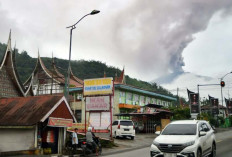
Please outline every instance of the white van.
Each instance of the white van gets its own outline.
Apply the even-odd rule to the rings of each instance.
[[[112,134],[114,138],[123,137],[129,137],[133,140],[134,140],[135,134],[135,127],[133,122],[131,121],[133,120],[117,120],[113,122],[112,127]]]

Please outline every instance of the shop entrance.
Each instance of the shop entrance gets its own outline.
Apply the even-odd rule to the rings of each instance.
[[[57,127],[47,127],[43,130],[42,135],[42,147],[44,151],[45,154],[57,154],[58,152],[58,144],[59,128]]]

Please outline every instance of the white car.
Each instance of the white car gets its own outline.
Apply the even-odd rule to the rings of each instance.
[[[150,151],[150,156],[153,157],[203,157],[207,156],[214,157],[216,156],[216,142],[214,132],[210,125],[207,121],[199,120],[184,120],[180,121],[174,121],[167,125],[161,133],[157,131],[156,134],[159,134],[159,136],[155,138],[151,146]]]
[[[129,137],[133,140],[134,140],[135,134],[135,127],[133,122],[131,121],[133,120],[117,120],[113,122],[112,127],[112,131],[113,137],[117,138],[120,137]]]

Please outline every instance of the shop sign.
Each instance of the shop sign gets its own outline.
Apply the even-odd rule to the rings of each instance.
[[[72,119],[68,119],[60,118],[49,117],[48,126],[61,127],[72,127],[73,121]]]
[[[94,111],[105,110],[109,110],[110,108],[110,97],[108,96],[99,96],[97,97],[86,97],[86,111]]]
[[[102,95],[112,95],[113,93],[113,78],[111,77],[107,78],[92,79],[88,79],[84,80],[84,96]]]
[[[76,128],[79,130],[84,130],[85,128],[85,123],[72,123],[72,127],[68,127],[68,131],[71,131],[75,129]],[[87,123],[86,126],[86,128],[90,125]]]

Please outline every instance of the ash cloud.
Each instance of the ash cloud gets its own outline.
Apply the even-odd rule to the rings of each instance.
[[[224,0],[220,1],[216,0],[196,0],[188,1],[184,0],[170,1],[166,0],[162,1],[150,1],[147,0],[143,1],[137,1],[133,5],[129,6],[123,11],[118,14],[114,24],[115,41],[120,49],[124,55],[129,56],[133,52],[129,60],[129,63],[134,64],[138,70],[144,74],[150,73],[162,75],[171,72],[183,72],[182,68],[185,64],[182,55],[182,53],[185,47],[194,40],[193,35],[206,29],[209,22],[212,17],[217,11],[221,11],[227,14],[231,12],[232,1]],[[129,41],[123,37],[126,31],[131,37]],[[128,47],[131,47],[130,51],[128,53]],[[132,40],[132,44],[130,44]]]

